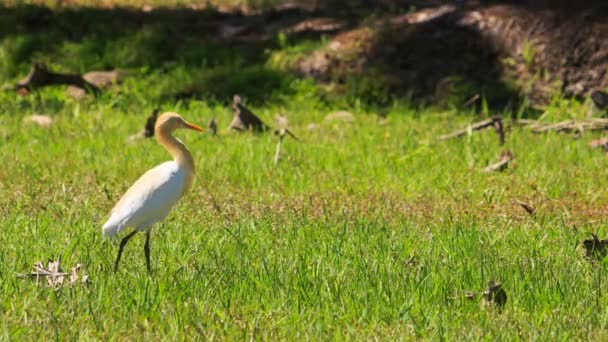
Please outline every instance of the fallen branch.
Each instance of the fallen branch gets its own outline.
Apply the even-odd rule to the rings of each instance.
[[[441,140],[446,140],[459,137],[466,135],[470,132],[478,131],[490,127],[494,127],[499,137],[499,141],[502,146],[504,143],[504,128],[501,117],[494,117],[473,124],[463,129],[453,132],[449,134],[440,136],[438,139]]]
[[[480,99],[480,95],[477,93],[469,99],[463,104],[464,107],[468,106],[474,103],[479,99]]]
[[[483,172],[487,172],[504,171],[508,166],[510,162],[510,161],[514,159],[514,157],[510,150],[506,150],[501,153],[500,161],[496,163],[490,165],[483,169]]]
[[[85,90],[85,91],[97,94],[101,92],[97,86],[87,81],[83,76],[76,74],[67,74],[51,72],[44,64],[35,63],[27,76],[15,85],[14,90],[21,92],[25,90],[29,92],[35,89],[51,85],[56,85],[63,84],[76,86]]]
[[[516,120],[515,123],[525,127],[535,133],[544,133],[552,131],[559,133],[569,133],[573,132],[577,133],[581,133],[585,131],[601,131],[608,130],[608,119],[596,118],[590,118],[583,120],[567,120],[555,123],[545,123],[534,120]]]

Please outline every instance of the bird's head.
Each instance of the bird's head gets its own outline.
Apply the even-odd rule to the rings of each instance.
[[[155,132],[163,131],[166,132],[171,132],[177,129],[182,128],[191,129],[196,131],[203,132],[202,128],[183,119],[179,114],[172,112],[166,112],[161,115],[158,118],[155,125]]]

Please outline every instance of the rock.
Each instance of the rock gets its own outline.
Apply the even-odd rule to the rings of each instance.
[[[86,81],[100,88],[106,88],[114,84],[118,83],[122,80],[124,75],[121,71],[117,70],[112,70],[110,71],[93,71],[85,73],[83,77]]]
[[[24,116],[23,122],[27,124],[35,124],[41,127],[47,128],[51,126],[52,122],[53,121],[51,117],[45,115],[35,114],[25,117]]]
[[[68,86],[66,90],[66,94],[76,100],[79,100],[84,98],[86,94],[86,93],[85,89],[79,87],[73,86]]]
[[[325,117],[325,121],[336,121],[347,122],[351,122],[355,121],[355,118],[353,114],[347,111],[337,111],[329,114]]]

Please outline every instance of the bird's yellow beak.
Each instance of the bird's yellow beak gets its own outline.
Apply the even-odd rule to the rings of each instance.
[[[184,122],[185,127],[199,132],[204,132],[204,130],[200,127],[194,124],[188,122]]]

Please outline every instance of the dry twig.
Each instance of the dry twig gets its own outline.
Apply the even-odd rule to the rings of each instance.
[[[466,135],[470,132],[478,131],[487,128],[494,127],[496,132],[499,137],[499,142],[502,146],[505,140],[504,135],[504,128],[503,123],[501,118],[496,116],[492,118],[481,121],[473,124],[463,129],[458,130],[449,134],[440,136],[438,139],[441,140],[446,140],[459,137]]]
[[[522,207],[528,214],[533,215],[534,215],[535,209],[530,205],[526,203],[519,200],[515,199],[515,203],[516,203]]]
[[[488,172],[503,171],[507,168],[509,164],[514,158],[514,157],[510,150],[506,150],[501,153],[500,161],[496,163],[490,165],[483,169],[483,172]]]
[[[545,133],[551,131],[561,133],[582,133],[585,131],[601,131],[608,130],[608,119],[596,118],[590,118],[583,120],[567,120],[555,123],[545,123],[534,120],[526,120],[524,119],[516,120],[515,123],[525,127],[535,133]]]

